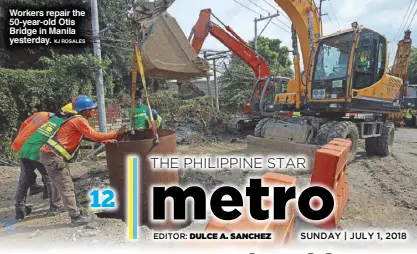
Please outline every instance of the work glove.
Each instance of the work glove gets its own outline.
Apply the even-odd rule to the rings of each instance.
[[[126,134],[127,130],[127,129],[126,125],[123,125],[117,132],[117,136],[120,137]]]

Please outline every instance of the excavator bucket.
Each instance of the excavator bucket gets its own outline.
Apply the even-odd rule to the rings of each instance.
[[[195,85],[190,81],[189,80],[186,80],[182,81],[178,81],[177,84],[179,87],[179,92],[181,95],[183,100],[188,100],[193,99],[199,97],[205,96],[205,93],[202,91]]]
[[[192,79],[211,76],[209,63],[198,56],[193,49],[182,30],[174,18],[165,12],[156,19],[151,26],[145,40],[144,41],[141,46],[141,50],[145,72],[147,77],[154,78],[180,80]]]

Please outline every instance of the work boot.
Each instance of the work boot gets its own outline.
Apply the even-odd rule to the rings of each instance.
[[[23,220],[26,216],[31,214],[32,212],[32,206],[25,206],[24,209],[21,207],[15,207],[15,219],[18,220]]]
[[[44,189],[42,198],[44,199],[44,200],[49,198],[49,196],[47,190]]]
[[[32,196],[37,194],[43,192],[44,188],[45,187],[36,183],[30,187],[30,190],[29,195]]]
[[[79,225],[84,225],[89,223],[90,221],[91,223],[91,218],[87,216],[83,215],[80,214],[79,216],[75,217],[71,217],[71,223]]]
[[[57,215],[61,213],[64,213],[66,211],[65,207],[62,207],[58,208],[50,208],[47,214],[48,217],[52,217]]]

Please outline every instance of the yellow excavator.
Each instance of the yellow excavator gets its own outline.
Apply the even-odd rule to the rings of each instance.
[[[387,156],[391,154],[395,132],[393,123],[388,120],[389,114],[400,112],[399,96],[403,81],[400,77],[389,74],[387,68],[387,39],[382,35],[370,29],[359,26],[357,22],[352,23],[352,28],[326,36],[322,36],[314,31],[320,26],[316,18],[318,10],[312,0],[293,1],[289,0],[274,0],[286,12],[293,24],[301,44],[305,73],[304,78],[300,73],[298,56],[296,46],[296,40],[293,40],[294,50],[295,79],[288,82],[287,93],[277,94],[275,98],[275,108],[276,112],[295,111],[300,111],[302,116],[298,118],[286,118],[278,117],[268,120],[262,127],[260,137],[248,137],[248,148],[266,150],[270,149],[276,152],[283,152],[300,153],[313,156],[316,149],[335,138],[349,139],[353,142],[348,161],[355,159],[359,139],[365,139],[365,148],[367,153],[382,156]],[[307,19],[308,28],[301,20]]]
[[[262,152],[312,156],[318,148],[335,138],[349,139],[353,142],[348,161],[354,160],[357,150],[359,139],[365,139],[365,148],[367,153],[383,156],[391,155],[395,135],[394,124],[388,120],[389,114],[400,112],[399,94],[404,80],[388,73],[387,64],[387,39],[379,33],[354,23],[350,29],[323,36],[319,11],[313,0],[275,0],[291,20],[293,27],[293,47],[295,78],[288,81],[286,92],[275,94],[275,116],[263,123],[259,137],[248,136],[248,149],[255,153]],[[194,59],[195,54],[184,54],[186,48],[192,49],[181,30],[174,34],[175,28],[165,25],[164,21],[169,19],[164,12],[145,31],[142,26],[142,36],[145,40],[140,49],[146,57],[147,73],[171,78],[177,75],[189,78],[206,72],[204,62]],[[188,62],[183,65],[189,67],[189,71],[174,64],[166,64],[168,54],[188,56]],[[301,75],[300,58],[296,37],[299,39],[303,58],[304,71]],[[300,111],[301,117],[282,117],[285,112]],[[177,38],[184,36],[184,44]],[[170,28],[158,30],[158,26]],[[162,1],[169,4],[173,1]],[[179,47],[176,42],[184,46]],[[171,58],[180,61],[179,58]]]

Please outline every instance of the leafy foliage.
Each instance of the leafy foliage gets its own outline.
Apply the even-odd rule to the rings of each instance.
[[[417,49],[416,47],[412,47],[411,52],[409,59],[409,70],[408,68],[409,76],[409,80],[410,84],[417,84]]]
[[[252,88],[256,81],[256,78],[249,66],[248,66],[236,56],[232,56],[227,73],[219,78],[220,88],[220,101],[222,108],[231,111],[240,112],[246,100],[252,95]],[[258,37],[258,52],[267,62],[271,72],[271,75],[292,77],[293,73],[290,67],[291,66],[291,62],[288,56],[288,47],[281,47],[282,42],[278,39],[271,39],[263,37]],[[255,43],[251,41],[249,43],[252,47]]]
[[[22,70],[0,69],[0,102],[2,106],[0,109],[0,138],[3,142],[0,146],[0,153],[5,154],[10,157],[12,156],[10,150],[10,143],[16,134],[18,128],[25,119],[37,111],[47,111],[54,112],[59,108],[71,101],[73,97],[79,94],[91,95],[94,87],[94,69],[102,64],[105,72],[109,63],[108,61],[101,62],[90,54],[70,55],[59,55],[53,54],[50,58],[44,57],[41,59],[42,63],[49,67],[45,70]],[[111,88],[111,82],[107,84]]]

